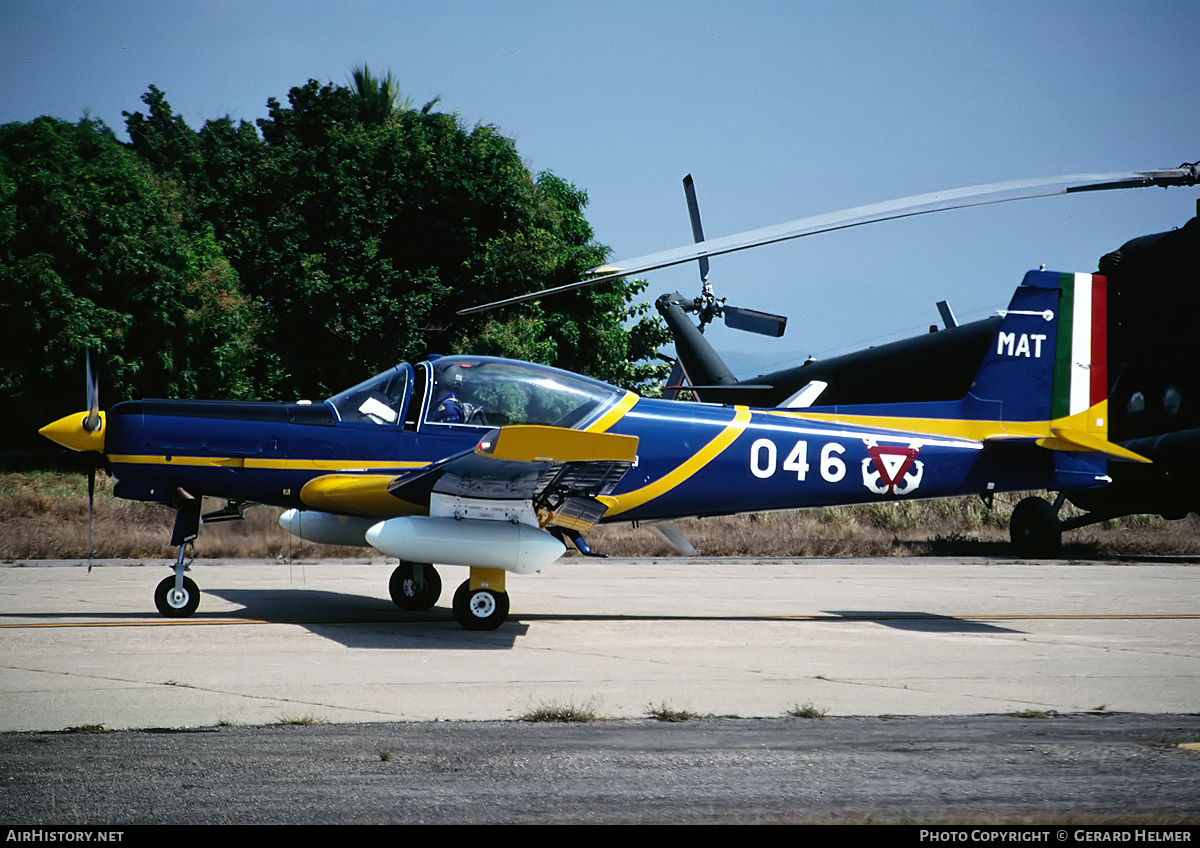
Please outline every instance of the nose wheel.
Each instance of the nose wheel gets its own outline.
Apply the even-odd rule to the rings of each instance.
[[[172,575],[159,582],[155,592],[155,603],[158,610],[163,616],[170,618],[184,618],[190,616],[197,610],[200,600],[200,592],[195,582],[187,576],[183,577],[181,586],[176,587],[176,577]]]
[[[506,592],[485,588],[471,589],[469,579],[460,585],[455,594],[453,602],[453,611],[456,619],[466,630],[479,631],[494,630],[503,623],[509,613],[509,599]]]

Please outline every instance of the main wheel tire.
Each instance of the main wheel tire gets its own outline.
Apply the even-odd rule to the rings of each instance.
[[[453,609],[456,620],[467,630],[478,631],[494,630],[504,622],[509,612],[509,599],[506,592],[497,592],[487,588],[471,589],[469,580],[463,582],[455,592]]]
[[[441,577],[432,564],[422,564],[422,578],[418,581],[415,575],[415,563],[402,561],[393,572],[389,582],[390,595],[396,605],[402,610],[416,612],[425,611],[433,607],[440,597],[442,590]]]
[[[200,592],[195,582],[186,576],[182,579],[182,588],[177,591],[175,586],[176,578],[172,575],[160,582],[155,590],[155,604],[161,615],[170,618],[183,618],[191,616],[198,608],[200,600]]]
[[[1062,535],[1061,524],[1054,506],[1042,498],[1030,497],[1020,501],[1014,509],[1010,521],[1010,537],[1016,553],[1021,556],[1032,558],[1053,558],[1060,552]]]

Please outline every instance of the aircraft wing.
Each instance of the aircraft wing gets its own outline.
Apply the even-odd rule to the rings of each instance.
[[[473,450],[460,453],[420,470],[397,476],[387,485],[387,492],[401,504],[427,504],[431,516],[516,521],[583,531],[593,526],[609,508],[597,496],[609,494],[636,459],[638,438],[535,425],[516,425],[489,431]]]
[[[947,190],[876,203],[809,217],[725,237],[698,242],[678,248],[605,265],[591,270],[593,276],[577,282],[462,310],[458,314],[469,314],[536,299],[605,281],[700,259],[806,236],[878,222],[948,210],[1016,200],[1090,191],[1157,186],[1195,185],[1200,178],[1200,164],[1189,164],[1176,169],[1079,174],[994,183]]]
[[[310,509],[382,519],[408,515],[429,515],[536,523],[543,527],[553,525],[582,532],[597,522],[608,509],[596,496],[609,494],[635,460],[638,438],[536,425],[517,425],[490,430],[475,447],[401,474],[379,473],[332,473],[310,480],[301,491],[301,498]]]

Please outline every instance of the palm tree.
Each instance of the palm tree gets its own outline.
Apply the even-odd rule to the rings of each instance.
[[[398,83],[390,70],[380,79],[371,74],[368,65],[354,68],[352,75],[352,85],[359,102],[359,121],[364,124],[381,124],[391,120],[399,114],[412,108],[412,102],[409,97],[401,101]]]

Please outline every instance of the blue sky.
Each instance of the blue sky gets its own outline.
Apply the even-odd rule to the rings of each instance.
[[[513,138],[531,170],[550,170],[589,192],[588,220],[618,260],[686,244],[691,237],[680,179],[694,174],[708,236],[715,237],[851,206],[946,188],[1049,175],[1170,167],[1200,158],[1200,112],[1195,105],[1200,4],[1187,0],[840,2],[685,2],[445,0],[441,2],[161,0],[0,0],[0,122],[27,121],[43,113],[74,121],[88,111],[124,136],[121,112],[141,109],[140,96],[153,82],[191,125],[225,115],[250,120],[266,115],[266,101],[311,78],[344,83],[356,64],[395,73],[404,94],[420,105],[435,97],[468,124],[491,123]],[[1133,237],[1178,226],[1195,214],[1198,189],[1150,189],[1025,201],[874,225],[713,259],[710,281],[729,302],[789,315],[785,338],[765,340],[717,327],[710,336],[740,376],[911,335],[938,321],[934,302],[947,297],[963,321],[1002,307],[1026,270],[1042,265],[1061,271],[1094,271],[1098,257]],[[647,294],[699,291],[694,266],[651,272]]]

